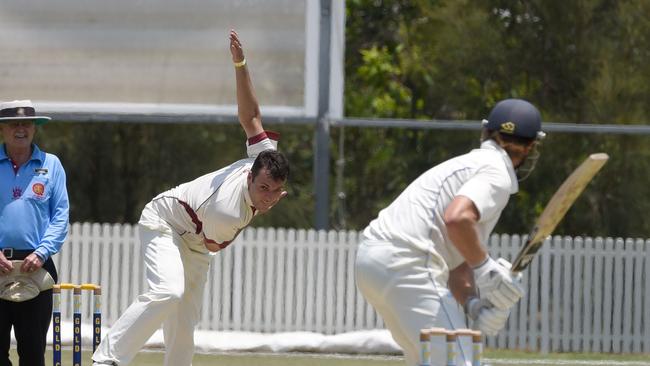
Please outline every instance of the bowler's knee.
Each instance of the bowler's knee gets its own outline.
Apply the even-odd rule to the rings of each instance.
[[[163,290],[151,290],[139,296],[141,301],[162,303],[170,305],[176,304],[180,302],[184,294],[184,289],[181,285],[177,287],[173,287],[167,288]]]

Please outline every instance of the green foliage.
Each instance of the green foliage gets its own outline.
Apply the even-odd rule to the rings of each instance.
[[[400,82],[401,70],[397,67],[393,56],[386,47],[379,48],[374,46],[369,49],[360,51],[362,56],[362,63],[356,73],[356,81],[360,87],[348,104],[348,108],[357,111],[362,115],[377,117],[395,117],[408,114],[411,101],[410,90]]]
[[[650,102],[650,1],[579,0],[570,2],[555,0],[347,0],[346,4],[345,111],[347,117],[380,117],[396,119],[437,119],[482,120],[496,101],[512,96],[529,100],[539,107],[545,121],[580,123],[649,123]],[[44,126],[37,135],[39,145],[60,156],[67,170],[73,221],[136,222],[143,206],[158,193],[221,167],[244,156],[244,135],[238,125],[216,125],[76,123],[54,123]],[[647,136],[550,133],[543,145],[539,166],[506,208],[496,232],[525,233],[560,183],[590,152],[607,151],[612,158],[569,213],[556,232],[569,235],[650,236],[650,223],[643,219],[650,208],[650,187],[645,173],[650,169],[650,149]],[[331,181],[331,220],[335,228],[362,229],[416,177],[434,165],[478,146],[478,130],[419,130],[404,128],[331,128],[332,174]],[[269,214],[254,220],[256,226],[312,227],[314,206],[313,183],[313,127],[280,125],[270,127],[284,134],[280,146],[293,164],[288,197]]]
[[[159,193],[218,169],[245,157],[245,136],[239,125],[135,124],[93,123],[52,123],[45,126],[38,132],[36,142],[42,148],[59,156],[66,170],[71,207],[71,221],[112,222],[137,222],[144,205]],[[314,130],[296,126],[276,128],[283,136],[279,146],[291,162],[292,168],[288,189],[289,197],[275,208],[275,215],[264,215],[255,219],[253,224],[263,226],[310,227],[312,211],[311,138]]]
[[[497,100],[509,97],[527,98],[541,109],[544,120],[579,123],[647,123],[650,95],[650,44],[650,4],[643,1],[614,2],[603,0],[565,2],[540,0],[517,1],[452,0],[434,1],[421,0],[405,2],[349,1],[347,40],[346,59],[346,112],[349,117],[373,117],[481,120]],[[650,165],[647,136],[551,134],[542,147],[542,159],[532,177],[520,185],[520,193],[511,200],[496,230],[502,232],[526,232],[559,184],[590,153],[603,150],[611,155],[611,161],[578,201],[557,233],[626,236],[648,236],[650,225],[639,219],[649,209],[647,180],[641,177]],[[345,205],[346,218],[337,220],[355,228],[361,227],[398,194],[415,177],[440,161],[468,150],[477,144],[477,136],[471,138],[467,132],[417,132],[398,129],[345,129],[345,172],[354,171],[356,175],[346,175],[345,201],[338,200],[338,205]]]

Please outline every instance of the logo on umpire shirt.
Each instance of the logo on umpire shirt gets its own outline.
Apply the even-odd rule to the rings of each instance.
[[[39,197],[42,197],[45,191],[45,186],[41,183],[36,183],[32,185],[32,190],[35,195]]]
[[[514,134],[516,126],[515,123],[511,122],[505,122],[500,125],[500,131],[498,132],[509,134]]]

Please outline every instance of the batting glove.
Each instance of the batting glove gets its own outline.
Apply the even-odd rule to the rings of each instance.
[[[495,308],[488,308],[482,307],[477,318],[473,324],[475,329],[479,329],[484,334],[491,336],[495,336],[498,332],[504,328],[508,318],[510,314],[510,309],[506,310],[502,310]]]
[[[489,257],[480,265],[474,268],[474,279],[481,298],[485,299],[497,308],[501,310],[507,310],[516,304],[523,296],[525,292],[521,282],[521,275],[513,275],[510,271],[511,265],[507,260],[500,258],[496,261]]]
[[[486,307],[485,302],[481,301],[478,297],[472,296],[466,301],[464,305],[464,309],[465,313],[470,319],[475,320],[477,319],[480,313],[481,308]]]

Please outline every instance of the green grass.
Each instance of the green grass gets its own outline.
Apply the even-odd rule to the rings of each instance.
[[[404,366],[403,359],[397,356],[372,356],[290,353],[279,354],[265,353],[234,352],[232,353],[206,354],[195,354],[192,366],[248,366],[253,365],[276,366],[368,366],[374,365],[389,366]],[[557,366],[559,360],[564,360],[561,364],[565,366],[589,364],[589,361],[601,361],[634,362],[633,366],[644,365],[650,365],[650,355],[630,355],[566,353],[544,355],[520,351],[486,350],[485,357],[492,360],[509,360],[503,363],[491,362],[491,366],[510,365],[515,365],[517,360],[548,360],[548,363],[536,363],[535,366]],[[162,352],[146,351],[139,353],[131,366],[162,366],[164,356]],[[72,365],[72,352],[64,349],[62,357],[63,365]],[[91,352],[84,352],[82,365],[90,365]],[[16,351],[12,348],[10,357],[14,365],[18,365]],[[49,349],[46,356],[47,365],[51,365],[52,355]],[[575,365],[571,360],[576,361]]]
[[[484,357],[493,358],[522,359],[537,359],[560,360],[601,361],[646,361],[650,366],[650,355],[638,354],[624,354],[602,353],[553,353],[542,355],[538,353],[519,351],[487,350]]]
[[[593,353],[555,353],[543,355],[536,353],[520,351],[498,350],[487,350],[485,354],[485,358],[496,359],[536,359],[553,361],[554,360],[565,360],[588,361],[616,361],[637,362],[646,361],[650,366],[650,355],[644,354],[615,354]]]
[[[390,356],[371,356],[337,355],[294,353],[276,354],[266,353],[234,352],[232,353],[206,354],[195,354],[193,361],[193,366],[248,366],[253,365],[276,366],[297,366],[301,365],[318,366],[368,366],[372,365],[393,366],[403,365],[402,357]],[[165,355],[161,352],[149,351],[144,351],[139,353],[130,366],[161,366]],[[62,355],[62,365],[72,365],[72,350],[63,350]],[[91,352],[82,352],[82,365],[91,365]],[[18,358],[14,348],[10,353],[10,358],[14,365],[18,365]],[[52,365],[52,353],[49,349],[46,354],[46,365]]]

